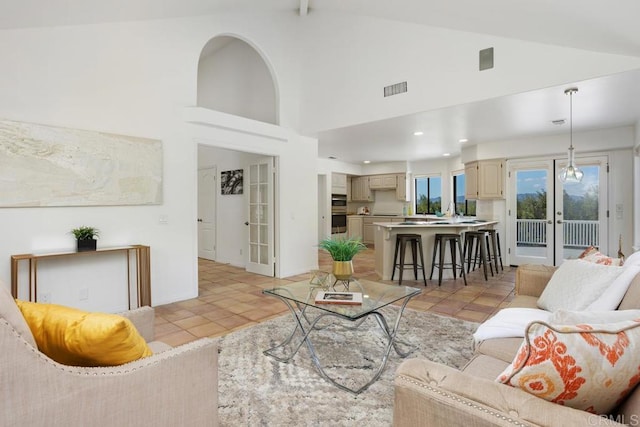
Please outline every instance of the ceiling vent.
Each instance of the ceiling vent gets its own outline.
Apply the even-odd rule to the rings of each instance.
[[[403,93],[407,92],[407,81],[403,82],[384,87],[384,97],[386,97]]]
[[[494,68],[494,49],[492,46],[491,48],[487,48],[479,51],[479,70],[481,71]]]

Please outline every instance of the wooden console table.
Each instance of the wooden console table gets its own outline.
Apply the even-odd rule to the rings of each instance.
[[[37,254],[23,254],[11,256],[11,291],[14,298],[18,298],[18,268],[20,261],[27,261],[29,269],[29,301],[37,302],[37,285],[38,261],[42,259],[47,259],[64,257],[97,256],[107,253],[121,252],[126,256],[127,274],[128,306],[131,310],[131,257],[132,251],[135,255],[136,282],[137,294],[137,306],[151,306],[150,267],[150,247],[142,245],[132,245],[123,247],[101,248],[94,251],[49,253]]]

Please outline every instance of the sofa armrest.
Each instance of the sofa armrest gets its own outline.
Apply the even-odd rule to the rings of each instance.
[[[466,425],[475,427],[524,425],[578,427],[593,425],[602,426],[623,424],[582,411],[554,404],[536,397],[521,390],[485,379],[476,377],[446,366],[423,359],[411,359],[402,363],[396,371],[395,384],[394,427],[412,426],[449,427],[455,419],[455,425]]]
[[[516,295],[525,295],[539,297],[543,291],[557,267],[541,265],[526,264],[518,267],[516,271],[515,288]]]
[[[152,342],[155,338],[155,331],[154,327],[155,323],[155,312],[153,308],[148,306],[144,306],[139,308],[123,312],[118,314],[129,319],[133,324],[146,342]]]
[[[218,394],[217,359],[218,355],[216,341],[209,339],[202,339],[123,365],[112,367],[87,368],[62,365],[50,359],[28,344],[0,318],[0,343],[3,349],[3,355],[0,359],[0,395],[4,408],[0,413],[0,426],[48,425],[75,426],[99,424],[106,427],[150,425],[157,426],[214,426],[218,425],[217,408]]]

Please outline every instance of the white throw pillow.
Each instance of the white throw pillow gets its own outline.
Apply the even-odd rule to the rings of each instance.
[[[585,310],[600,297],[614,281],[624,271],[624,267],[608,266],[585,261],[578,259],[565,261],[554,273],[537,302],[538,307],[553,312],[560,309],[579,311]]]
[[[637,251],[628,256],[625,260],[624,266],[631,266],[633,265],[640,266],[640,251]]]
[[[599,311],[616,310],[626,293],[632,281],[636,275],[640,273],[640,266],[628,265],[625,264],[621,273],[601,295],[598,299],[589,305],[586,310]]]

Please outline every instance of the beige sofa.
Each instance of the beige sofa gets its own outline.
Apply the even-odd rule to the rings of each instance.
[[[402,363],[397,370],[395,380],[394,426],[444,426],[459,425],[467,427],[528,425],[541,426],[589,426],[622,425],[616,421],[640,426],[640,387],[630,394],[615,413],[605,418],[543,400],[521,390],[495,382],[496,378],[512,361],[523,339],[519,338],[500,338],[483,341],[477,348],[475,356],[461,371],[423,359],[410,359]],[[537,300],[554,271],[553,267],[527,265],[519,267],[516,274],[516,296],[509,306],[535,308]],[[618,309],[640,309],[640,273],[632,282]]]
[[[217,347],[213,339],[203,339],[174,348],[158,343],[149,343],[155,354],[121,366],[92,368],[67,366],[57,363],[42,353],[24,336],[26,323],[7,289],[0,282],[0,425],[5,427],[16,426],[92,426],[214,426],[218,425],[217,410]],[[150,306],[122,313],[131,320],[146,341],[152,341],[154,337],[154,311]]]

